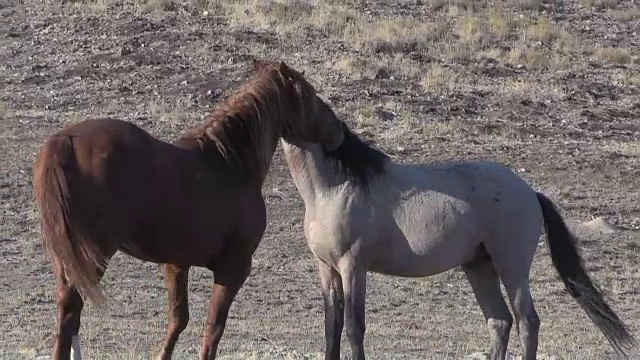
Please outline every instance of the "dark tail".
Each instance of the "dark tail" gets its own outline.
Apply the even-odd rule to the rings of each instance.
[[[564,221],[551,200],[541,193],[536,193],[542,209],[549,247],[553,264],[570,294],[579,304],[594,323],[606,337],[615,350],[621,355],[626,357],[628,351],[636,347],[636,341],[629,331],[627,327],[618,317],[605,301],[602,295],[593,283],[585,269],[576,244],[576,240],[567,227]]]
[[[106,261],[98,247],[88,237],[82,236],[83,222],[77,217],[82,216],[80,212],[73,212],[74,196],[70,191],[68,175],[77,176],[75,156],[71,138],[64,136],[54,136],[43,147],[36,161],[33,180],[36,202],[39,208],[42,237],[45,250],[62,264],[63,274],[71,285],[75,286],[83,297],[95,304],[103,304],[105,299],[99,285],[100,273],[106,266]]]

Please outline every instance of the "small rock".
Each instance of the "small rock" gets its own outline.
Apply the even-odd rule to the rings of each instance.
[[[598,217],[590,221],[579,224],[580,227],[602,234],[612,234],[618,231],[619,227],[608,223],[603,217]]]
[[[130,54],[133,53],[133,49],[129,46],[123,46],[120,50],[120,54],[121,56],[125,56]]]
[[[466,356],[464,359],[465,360],[481,360],[490,359],[489,354],[488,354],[484,352],[477,352]]]

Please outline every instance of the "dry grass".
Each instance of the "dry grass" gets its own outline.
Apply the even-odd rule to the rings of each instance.
[[[523,40],[528,41],[537,41],[544,44],[548,44],[553,42],[561,38],[564,33],[558,26],[551,22],[548,18],[544,17],[540,17],[524,31]]]
[[[614,19],[627,22],[628,21],[634,21],[640,19],[640,8],[634,8],[630,9],[618,10],[613,10],[611,13]]]
[[[439,64],[431,64],[428,68],[425,76],[421,79],[420,85],[429,90],[437,90],[443,87],[449,89],[451,89],[455,87],[457,79],[457,74],[452,69],[446,68]]]
[[[137,12],[140,14],[147,14],[157,12],[168,11],[172,11],[176,8],[176,4],[171,0],[138,0],[138,7]]]
[[[0,315],[5,324],[0,359],[29,358],[50,353],[56,311],[50,266],[42,253],[30,183],[32,160],[44,138],[64,126],[92,116],[112,116],[132,121],[163,140],[172,140],[187,126],[196,125],[217,101],[218,90],[228,95],[246,74],[247,61],[255,56],[280,59],[306,72],[309,79],[356,132],[390,154],[398,163],[492,158],[510,166],[537,189],[554,199],[570,223],[599,216],[632,230],[611,235],[585,235],[580,243],[588,269],[635,334],[640,335],[640,316],[636,303],[640,271],[637,254],[640,225],[638,174],[639,165],[637,99],[640,82],[637,41],[630,36],[637,29],[638,9],[632,1],[496,1],[428,0],[402,2],[342,0],[197,0],[183,1],[151,0],[93,0],[64,5],[31,1],[10,2],[1,11],[0,56],[4,58],[0,110],[0,175],[2,266],[5,281],[0,284],[3,294]],[[269,226],[254,259],[252,274],[234,302],[220,351],[220,358],[310,359],[321,357],[324,345],[322,306],[315,262],[302,237],[303,206],[278,150],[263,191],[268,205]],[[429,278],[408,279],[368,274],[366,349],[369,359],[459,359],[487,348],[489,340],[482,315],[463,273],[457,269]],[[86,358],[150,358],[156,351],[166,327],[166,295],[158,266],[117,254],[103,281],[114,306],[101,312],[88,305],[84,311],[81,330]],[[532,268],[531,287],[541,320],[540,355],[582,359],[613,358],[605,340],[561,287],[545,246],[540,247]],[[176,358],[196,358],[213,276],[207,271],[195,268],[190,275],[191,322],[178,343]],[[513,356],[522,352],[514,329],[509,348]],[[345,338],[342,353],[350,354]]]
[[[611,9],[615,9],[618,5],[619,1],[617,0],[580,0],[580,4],[585,7],[592,8],[594,8],[598,10]]]
[[[367,50],[374,53],[405,53],[419,51],[428,51],[431,45],[445,38],[447,31],[446,25],[421,21],[414,19],[393,18],[369,22],[353,28],[346,35],[345,40],[356,46]]]
[[[4,118],[9,116],[10,114],[10,106],[8,102],[0,100],[0,118]]]
[[[631,157],[636,157],[640,158],[640,143],[635,141],[629,142],[625,142],[613,141],[613,142],[603,145],[602,150]]]
[[[597,47],[594,52],[594,57],[599,60],[606,63],[613,64],[628,64],[631,60],[631,53],[626,49],[611,47]]]

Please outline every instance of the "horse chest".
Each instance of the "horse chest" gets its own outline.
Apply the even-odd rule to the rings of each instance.
[[[309,221],[306,226],[306,238],[309,248],[316,257],[324,262],[332,265],[336,265],[341,257],[348,251],[351,246],[351,241],[340,234],[339,229],[333,224],[321,221]]]

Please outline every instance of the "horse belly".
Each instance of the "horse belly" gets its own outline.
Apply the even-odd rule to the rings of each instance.
[[[464,263],[473,256],[479,244],[475,239],[467,237],[458,239],[449,239],[446,241],[439,241],[431,242],[425,247],[418,249],[413,249],[408,246],[401,245],[390,248],[388,248],[387,255],[374,262],[371,270],[383,274],[407,277],[422,277],[435,275],[447,271]]]
[[[140,228],[138,234],[129,241],[122,243],[119,250],[126,254],[143,261],[189,266],[207,266],[217,256],[222,252],[224,236],[228,233],[228,229],[220,228],[214,230],[208,229],[200,231],[197,226],[171,221],[157,222],[155,226],[150,226],[146,228]]]

